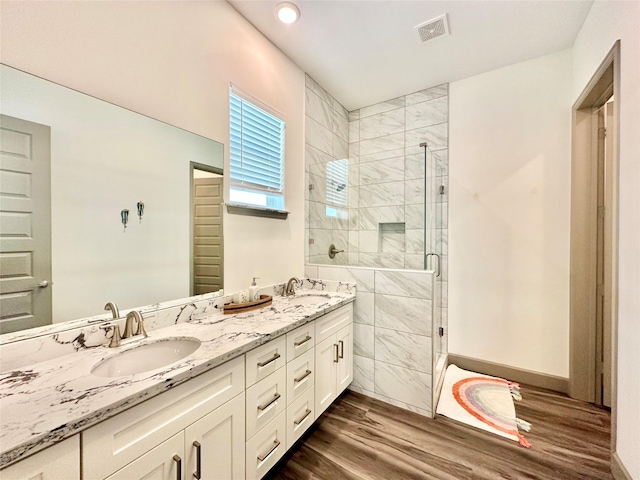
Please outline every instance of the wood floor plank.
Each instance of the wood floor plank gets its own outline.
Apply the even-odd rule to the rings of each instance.
[[[612,480],[610,465],[610,415],[606,410],[571,399],[562,394],[522,385],[523,401],[515,403],[518,417],[532,423],[532,431],[525,435],[533,447],[527,450],[512,441],[440,416],[430,419],[354,392],[347,392],[319,418],[312,432],[269,474],[270,478],[281,480],[392,480],[396,479],[489,480],[501,479],[580,480]]]

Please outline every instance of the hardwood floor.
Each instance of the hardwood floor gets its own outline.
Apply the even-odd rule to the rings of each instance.
[[[533,447],[526,449],[511,441],[440,416],[432,420],[353,392],[348,392],[329,408],[303,440],[270,472],[269,477],[277,480],[436,479],[549,479],[558,480],[581,479],[612,479],[610,467],[610,414],[605,410],[569,398],[561,394],[522,385],[523,400],[515,403],[518,417],[530,422],[533,429],[525,435]]]

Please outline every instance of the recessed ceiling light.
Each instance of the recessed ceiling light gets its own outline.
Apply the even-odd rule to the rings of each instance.
[[[294,4],[289,2],[282,2],[277,5],[275,12],[276,16],[280,21],[284,23],[289,24],[296,22],[300,17],[300,11],[298,7]]]

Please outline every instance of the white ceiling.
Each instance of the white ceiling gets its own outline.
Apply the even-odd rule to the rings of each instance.
[[[317,81],[348,109],[352,110],[443,83],[458,80],[571,47],[592,5],[592,0],[497,1],[489,0],[462,1],[358,0],[292,0],[301,10],[301,19],[293,25],[284,25],[275,18],[274,9],[281,0],[228,0],[240,13],[297,64]],[[448,14],[451,35],[437,38],[422,44],[413,27],[444,13]]]

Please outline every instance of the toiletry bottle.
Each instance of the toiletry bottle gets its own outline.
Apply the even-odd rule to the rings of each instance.
[[[253,280],[250,287],[249,288],[249,301],[259,300],[259,291],[260,287],[257,286],[256,281],[260,277],[253,277]]]

